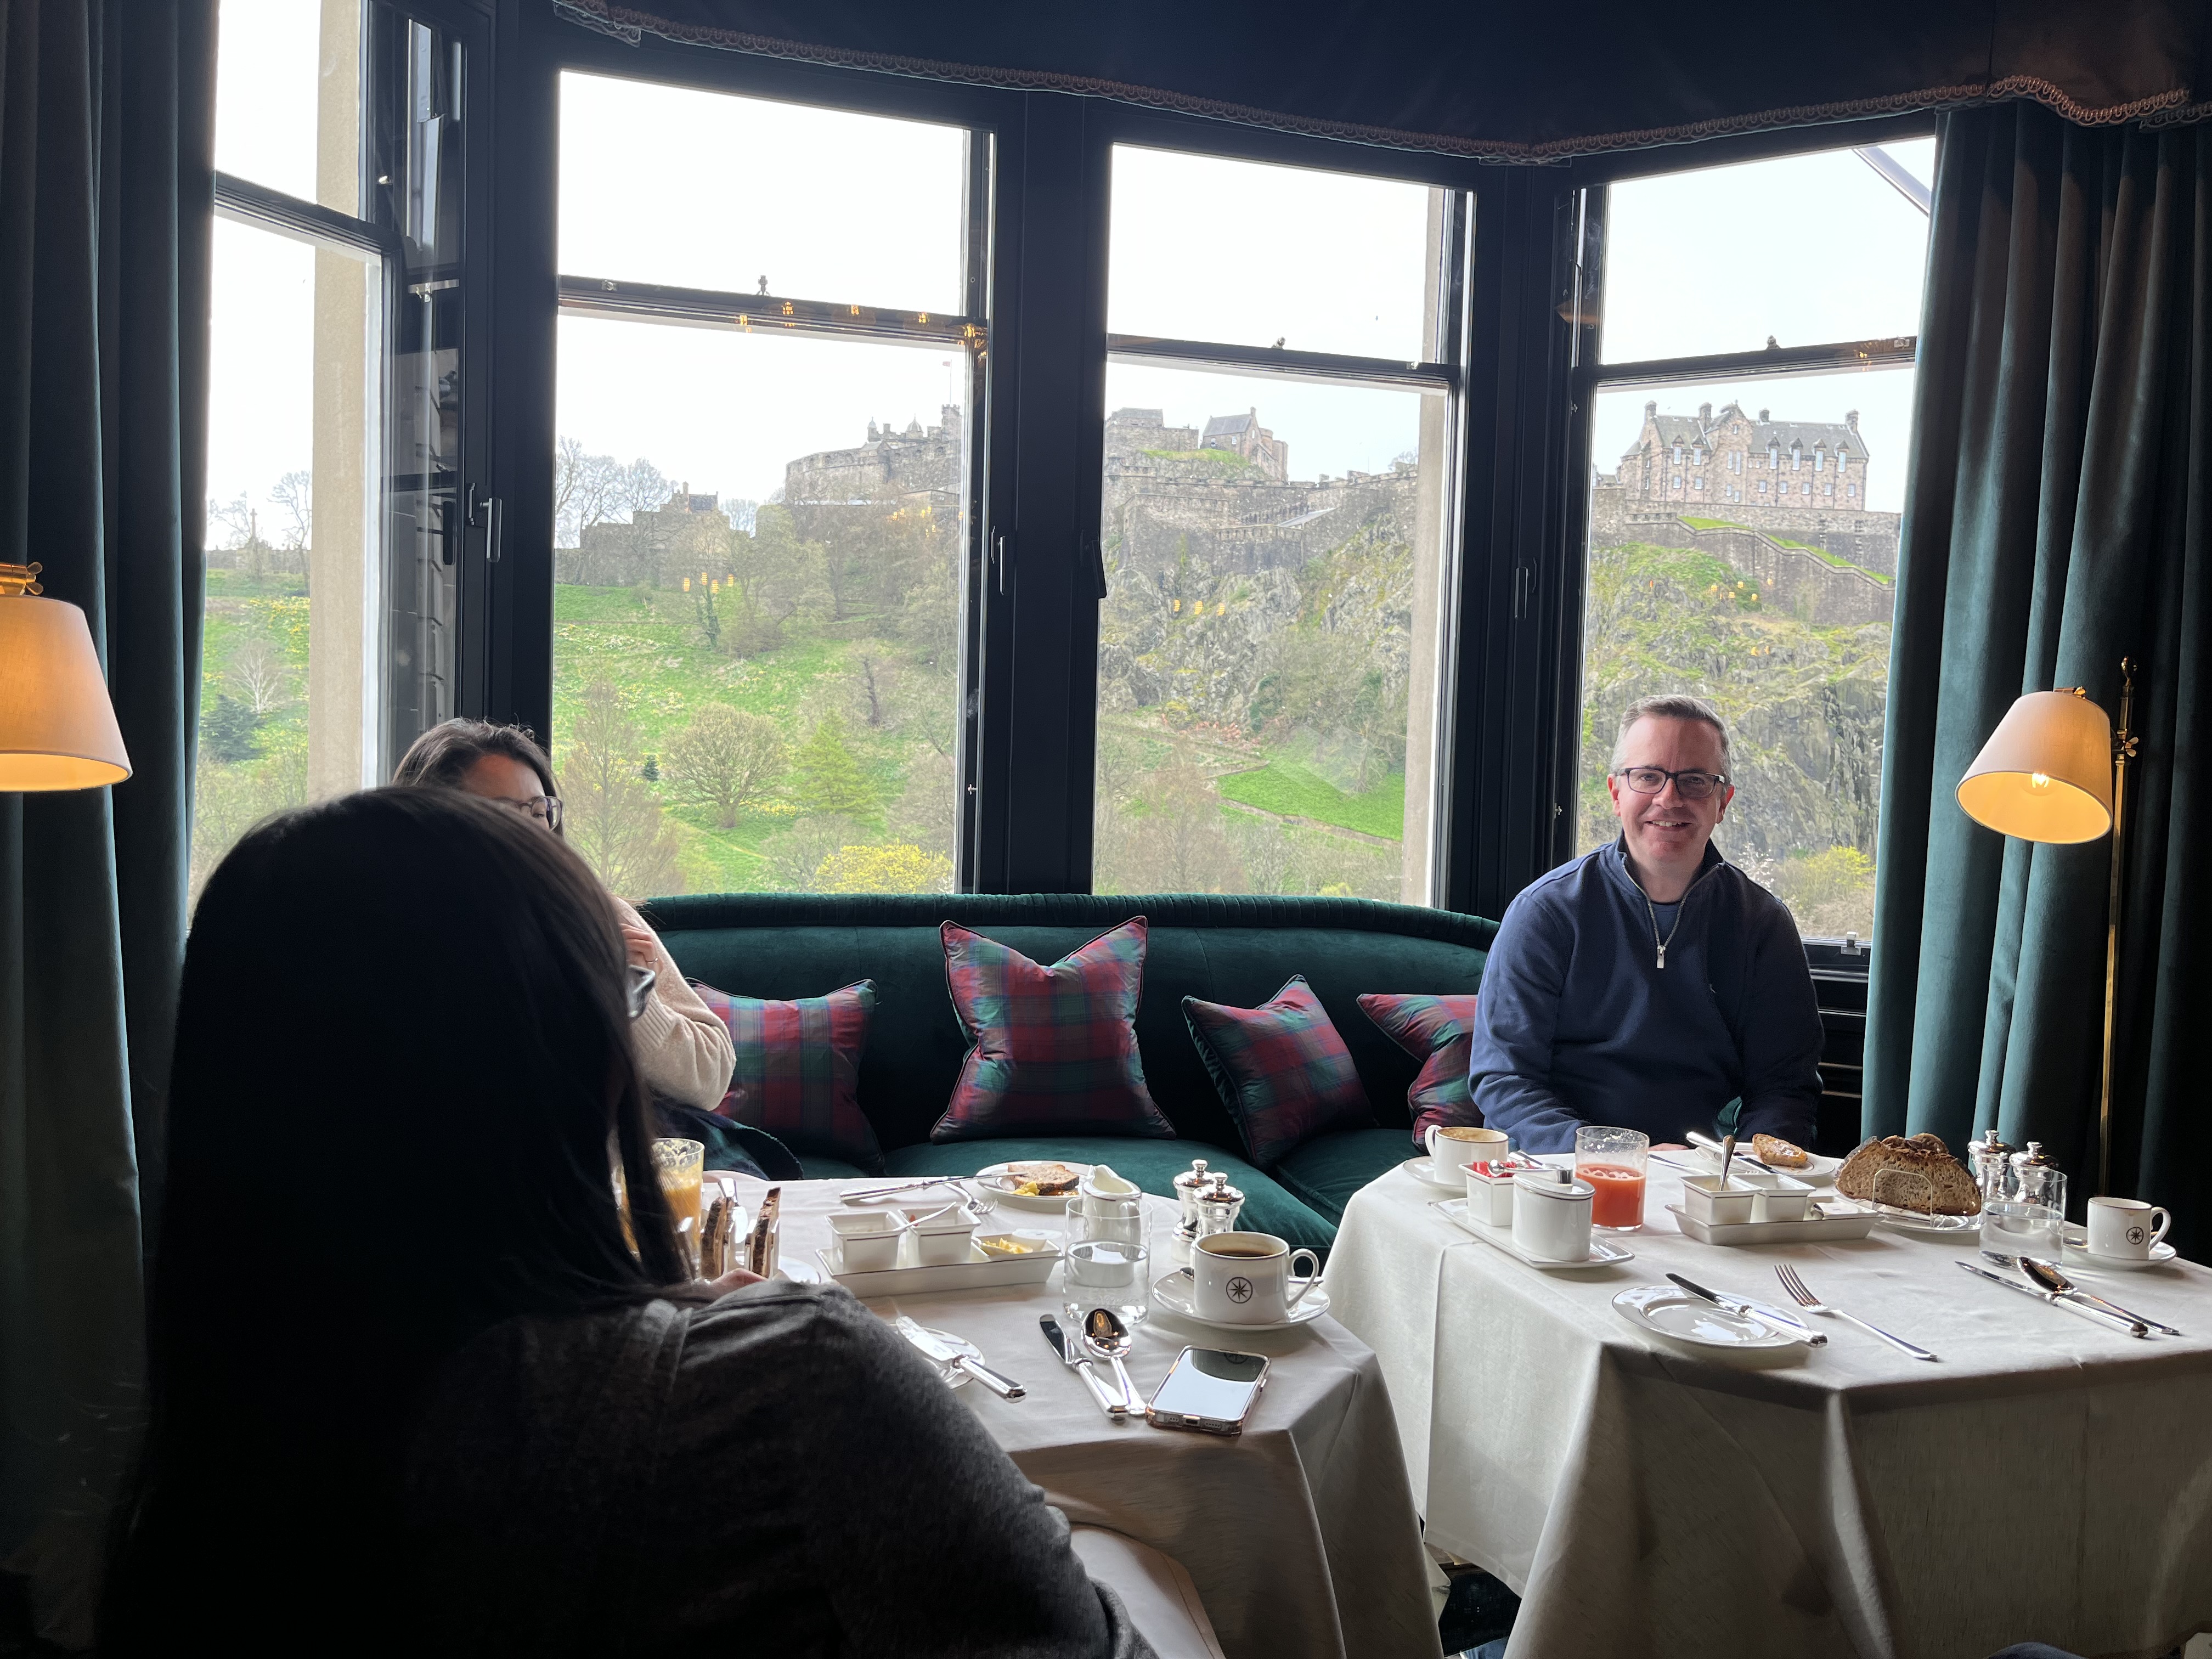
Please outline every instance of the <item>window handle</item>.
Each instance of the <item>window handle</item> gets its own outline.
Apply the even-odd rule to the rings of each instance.
[[[487,564],[496,564],[501,561],[502,550],[503,503],[500,497],[477,494],[477,486],[471,484],[468,489],[465,522],[471,528],[480,527],[485,530],[485,561]]]

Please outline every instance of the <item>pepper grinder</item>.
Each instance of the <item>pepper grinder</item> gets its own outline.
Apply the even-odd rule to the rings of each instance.
[[[2066,1180],[2057,1162],[2044,1153],[2040,1141],[2029,1140],[2024,1151],[2013,1152],[2008,1161],[2009,1171],[2008,1196],[2019,1203],[2039,1205],[2052,1209],[2063,1218],[2066,1206]]]
[[[1199,1237],[1236,1231],[1246,1194],[1229,1183],[1225,1175],[1217,1174],[1212,1177],[1213,1184],[1198,1194],[1196,1202],[1200,1216]]]

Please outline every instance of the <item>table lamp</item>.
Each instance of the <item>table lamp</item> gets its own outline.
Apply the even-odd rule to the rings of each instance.
[[[74,604],[40,597],[39,564],[0,564],[0,793],[70,790],[108,786],[130,777],[131,771],[84,612]]]
[[[2111,1131],[2118,940],[2121,907],[2126,768],[2136,755],[2137,739],[2130,729],[2135,662],[2123,658],[2119,728],[2116,735],[2105,710],[2081,687],[2022,695],[1996,727],[1957,787],[1958,803],[1972,819],[2000,833],[2032,842],[2067,845],[2088,842],[2110,833],[2112,840],[2099,1126],[2098,1194],[2110,1193]]]

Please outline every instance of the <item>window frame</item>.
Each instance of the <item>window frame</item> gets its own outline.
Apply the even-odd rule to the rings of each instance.
[[[1817,126],[1587,160],[1571,165],[1568,186],[1581,229],[1571,263],[1577,304],[1566,314],[1573,341],[1567,416],[1559,437],[1569,498],[1565,535],[1554,551],[1562,597],[1559,631],[1568,667],[1565,708],[1574,716],[1555,724],[1552,814],[1555,828],[1553,866],[1573,856],[1582,688],[1583,589],[1587,562],[1588,507],[1595,397],[1600,390],[1660,389],[1696,380],[1741,380],[1812,372],[1917,366],[1917,336],[1613,363],[1597,362],[1595,305],[1602,291],[1604,226],[1607,185],[1639,178],[1936,137],[1938,118],[1924,112]],[[1807,938],[1804,944],[1816,969],[1851,976],[1864,971],[1872,939]],[[1769,446],[1768,470],[1793,475],[1802,467],[1802,455],[1785,469],[1778,447]],[[1778,486],[1778,496],[1793,494],[1787,479]]]
[[[557,8],[499,6],[494,40],[495,122],[478,124],[471,165],[493,151],[489,211],[494,294],[489,386],[478,424],[489,433],[490,492],[505,499],[508,559],[487,573],[483,635],[465,640],[478,691],[468,710],[550,730],[554,329],[563,296],[555,263],[558,75],[568,70],[963,126],[989,143],[994,166],[981,223],[989,342],[971,446],[957,886],[980,892],[1089,891],[1092,854],[1105,367],[1119,343],[1105,329],[1110,155],[1115,143],[1388,178],[1467,194],[1449,531],[1450,594],[1438,664],[1431,897],[1444,908],[1498,917],[1519,889],[1571,854],[1579,716],[1589,403],[1595,385],[1698,368],[1698,379],[1839,365],[1835,348],[1598,366],[1589,320],[1601,263],[1605,185],[1634,177],[1932,134],[1933,113],[1792,129],[1537,166],[1504,166],[1283,132],[1056,93],[1017,92],[757,56],[587,24]],[[1910,361],[1910,343],[1891,343],[1892,360]]]

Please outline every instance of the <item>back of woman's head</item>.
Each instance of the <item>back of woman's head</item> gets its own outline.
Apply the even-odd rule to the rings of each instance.
[[[399,1468],[412,1414],[441,1358],[475,1332],[513,1313],[570,1313],[683,1277],[651,1165],[641,1089],[629,1043],[627,971],[616,923],[599,884],[562,842],[510,810],[443,789],[371,791],[271,819],[243,839],[210,878],[196,912],[183,978],[169,1109],[167,1182],[151,1288],[152,1426],[141,1478],[122,1527],[107,1647],[162,1645],[219,1616],[229,1645],[247,1636],[273,1587],[303,1605],[368,1601],[396,1529]],[[610,1182],[610,1144],[617,1147],[635,1212],[641,1261],[626,1247]]]

